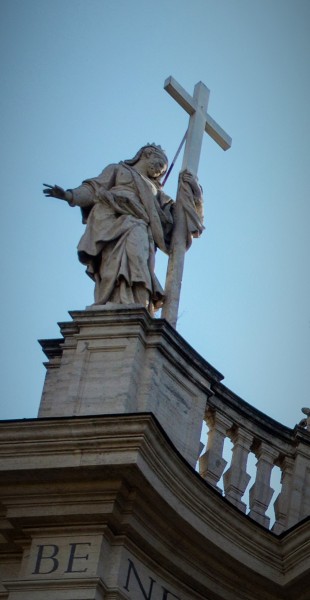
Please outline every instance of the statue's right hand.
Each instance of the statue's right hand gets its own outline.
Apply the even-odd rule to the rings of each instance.
[[[52,186],[48,184],[42,184],[46,187],[43,189],[43,193],[44,193],[46,197],[54,197],[59,199],[66,200],[66,191],[61,187],[57,185]]]

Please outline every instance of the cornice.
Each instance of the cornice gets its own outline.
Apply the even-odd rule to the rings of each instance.
[[[310,520],[280,536],[276,535],[262,527],[242,513],[222,497],[193,470],[172,445],[162,428],[150,412],[131,415],[112,415],[7,421],[1,422],[0,463],[2,478],[1,494],[3,503],[11,505],[10,516],[18,503],[27,504],[27,484],[31,481],[32,499],[36,496],[35,505],[47,486],[56,481],[66,483],[57,493],[62,503],[61,489],[68,499],[71,493],[80,494],[81,510],[87,501],[89,488],[88,483],[90,476],[93,489],[98,484],[98,503],[102,502],[102,494],[110,494],[110,504],[122,488],[123,500],[119,506],[118,513],[111,523],[116,533],[130,532],[132,539],[145,540],[149,553],[159,552],[164,544],[172,562],[180,569],[186,554],[196,577],[199,570],[203,581],[203,573],[209,564],[220,572],[229,565],[250,583],[260,581],[261,587],[289,585],[296,577],[304,576],[300,564],[305,566],[310,554],[309,532]],[[181,530],[186,538],[185,549],[174,552],[173,540]],[[28,527],[33,527],[36,520],[29,518]],[[132,493],[130,509],[125,509]],[[44,516],[44,502],[39,520]],[[23,498],[19,497],[22,483]],[[109,511],[108,495],[105,499]],[[50,500],[46,497],[45,502],[47,507]],[[67,518],[70,525],[70,509]],[[87,516],[89,524],[93,521]]]

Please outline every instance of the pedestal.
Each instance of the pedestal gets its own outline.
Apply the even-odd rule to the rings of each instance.
[[[221,380],[222,376],[191,348],[185,341],[165,320],[151,318],[145,309],[137,307],[131,308],[122,307],[117,309],[103,308],[99,310],[74,311],[70,313],[73,321],[59,324],[64,339],[40,341],[48,360],[46,364],[47,372],[38,417],[74,416],[112,414],[153,413],[177,449],[191,465],[195,466],[200,451],[200,437],[206,404],[212,382]]]

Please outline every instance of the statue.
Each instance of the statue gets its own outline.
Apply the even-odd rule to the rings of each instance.
[[[306,416],[306,417],[301,420],[298,425],[303,428],[310,432],[310,409],[306,407],[305,407],[301,409],[302,411]]]
[[[95,305],[104,305],[108,303],[125,304],[139,304],[145,306],[151,315],[162,306],[165,300],[164,292],[155,274],[155,255],[157,248],[169,254],[174,222],[174,212],[175,202],[162,191],[161,179],[168,167],[168,160],[162,148],[153,144],[147,144],[140,149],[132,159],[107,166],[98,177],[84,180],[79,188],[65,190],[57,185],[53,186],[45,185],[44,194],[48,197],[52,197],[67,201],[70,206],[78,206],[81,210],[86,229],[78,245],[78,258],[86,267],[86,272],[95,281]],[[190,246],[192,237],[198,237],[203,231],[203,211],[202,192],[195,175],[186,170],[181,173],[178,193],[181,198],[186,226],[186,249]]]
[[[45,195],[65,200],[72,206],[77,206],[81,208],[86,228],[78,246],[78,255],[81,262],[87,266],[87,272],[95,282],[95,304],[100,305],[109,303],[126,304],[141,304],[147,308],[151,315],[159,308],[163,307],[161,316],[176,328],[185,254],[191,243],[192,237],[199,237],[203,229],[203,210],[202,191],[198,183],[197,174],[204,131],[225,151],[231,146],[231,139],[207,112],[210,90],[201,82],[196,83],[192,97],[170,76],[163,87],[182,107],[189,115],[189,125],[172,165],[184,142],[185,147],[177,194],[176,203],[162,191],[161,178],[167,170],[168,163],[167,158],[160,146],[148,144],[140,149],[133,159],[110,165],[96,178],[85,180],[80,187],[66,191],[60,187],[46,185]],[[154,274],[155,256],[157,247],[169,255],[165,292]]]

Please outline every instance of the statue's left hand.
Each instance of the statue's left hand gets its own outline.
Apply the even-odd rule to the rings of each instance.
[[[201,198],[202,196],[202,190],[199,184],[197,179],[192,173],[188,171],[184,171],[182,174],[182,178],[184,182],[187,182],[190,186],[193,193],[195,197]]]

